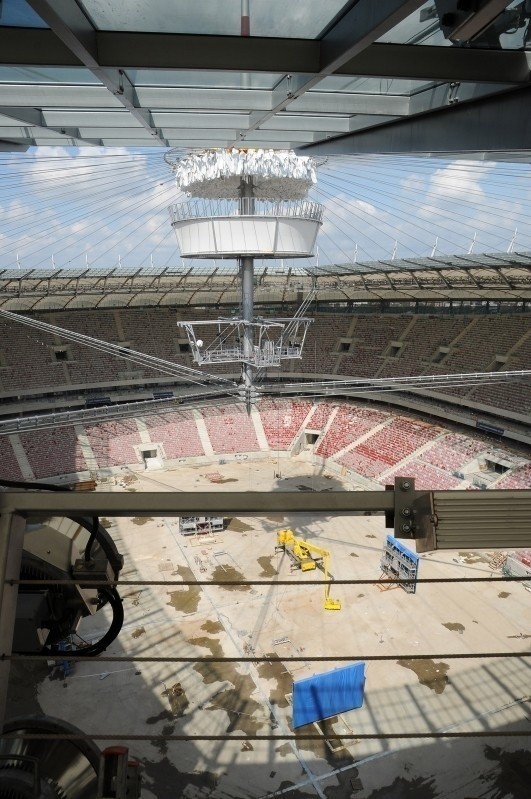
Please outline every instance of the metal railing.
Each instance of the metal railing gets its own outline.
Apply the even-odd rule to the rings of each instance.
[[[323,216],[323,206],[319,203],[308,200],[295,201],[291,200],[267,200],[251,198],[210,200],[199,198],[175,204],[169,207],[172,223],[175,223],[192,219],[246,216],[275,217],[307,219],[321,223]]]

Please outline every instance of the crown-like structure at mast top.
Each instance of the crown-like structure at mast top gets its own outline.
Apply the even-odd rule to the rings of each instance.
[[[235,259],[244,256],[270,259],[308,257],[312,255],[318,230],[322,220],[322,205],[307,199],[307,193],[316,181],[315,162],[310,158],[297,156],[291,151],[239,150],[208,151],[191,155],[179,160],[168,160],[174,172],[177,184],[188,197],[170,208],[172,222],[183,258]]]

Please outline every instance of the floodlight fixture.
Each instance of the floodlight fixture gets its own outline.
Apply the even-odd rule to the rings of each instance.
[[[444,36],[453,42],[459,44],[470,42],[476,39],[495,21],[498,16],[504,12],[508,4],[506,0],[435,0],[435,4]]]

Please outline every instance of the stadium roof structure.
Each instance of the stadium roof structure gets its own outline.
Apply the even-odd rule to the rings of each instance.
[[[392,152],[397,153],[449,153],[529,160],[529,36],[531,12],[527,3],[484,0],[469,5],[453,0],[298,0],[228,0],[223,3],[189,0],[3,0],[0,7],[0,150],[23,150],[32,145],[151,146],[193,148],[242,146],[272,148],[299,148],[318,153]]]
[[[522,302],[531,300],[531,253],[514,253],[502,255],[445,256],[321,266],[255,266],[255,299],[257,303],[299,303],[313,291],[316,300],[331,302],[430,302],[471,301]],[[11,311],[32,311],[179,306],[238,305],[240,298],[240,276],[236,264],[194,264],[177,266],[137,268],[108,268],[0,269],[0,308]]]

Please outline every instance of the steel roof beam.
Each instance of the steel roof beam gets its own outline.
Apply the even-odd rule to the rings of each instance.
[[[0,115],[18,122],[23,126],[28,126],[42,130],[51,131],[58,135],[65,138],[65,144],[71,144],[76,145],[78,141],[83,143],[92,144],[92,140],[83,138],[80,133],[79,128],[75,127],[57,127],[47,125],[42,111],[36,108],[13,107],[7,106],[0,106]]]
[[[84,66],[83,62],[58,38],[54,31],[46,29],[0,27],[0,42],[1,64],[15,66],[37,66],[80,67]]]
[[[324,45],[321,41],[282,38],[171,34],[97,31],[93,30],[95,46],[90,49],[94,69],[148,69],[216,71],[315,75],[320,72]],[[477,48],[440,47],[375,42],[344,62],[333,74],[365,77],[380,76],[417,80],[528,83],[530,52],[511,50],[488,50]],[[56,66],[83,67],[88,65],[51,30],[1,27],[0,32],[1,64],[16,66]]]
[[[291,75],[286,76],[285,96],[270,111],[254,121],[252,127],[256,129],[275,114],[284,110],[297,98],[312,88],[328,75],[332,74],[344,64],[356,56],[377,39],[422,5],[422,0],[381,0],[377,4],[370,0],[358,0],[327,32],[321,41],[321,57],[319,73],[308,79],[298,75],[291,86]]]
[[[31,141],[19,142],[9,140],[9,137],[0,138],[0,152],[24,152],[28,150],[29,146],[31,146]]]
[[[182,88],[162,87],[137,87],[137,95],[144,108],[156,108],[154,115],[159,122],[168,116],[170,110],[176,108],[180,111],[196,109],[203,113],[216,110],[241,112],[244,108],[250,109],[247,126],[241,128],[242,132],[253,129],[257,120],[263,120],[263,125],[268,120],[267,130],[273,128],[268,119],[272,114],[272,109],[280,104],[291,90],[289,82],[283,81],[273,91],[260,89],[231,89],[191,87]],[[293,112],[320,115],[327,113],[338,113],[345,116],[360,114],[401,116],[409,113],[410,98],[405,96],[366,93],[316,92],[309,93],[297,100],[293,107]],[[190,116],[190,125],[195,127],[194,116]],[[267,120],[264,119],[264,114],[270,112]],[[163,122],[164,127],[173,127]],[[282,123],[282,116],[277,118]]]
[[[322,75],[333,74],[346,63],[359,54],[379,38],[398,24],[422,5],[424,0],[382,0],[376,3],[371,0],[358,0],[327,32],[321,41],[321,66],[320,71]]]
[[[68,49],[87,67],[98,69],[96,35],[96,31],[75,0],[27,0],[28,3]]]
[[[504,273],[503,269],[499,267],[492,267],[492,268],[495,272],[501,279],[509,288],[514,289],[516,288],[514,284],[508,280],[506,275]]]
[[[318,40],[206,35],[162,34],[127,32],[102,32],[97,33],[99,59],[102,65],[127,68],[191,70],[279,73],[315,73],[319,71],[321,44]]]
[[[114,96],[149,133],[162,147],[168,144],[159,137],[159,131],[153,127],[149,112],[140,108],[134,88],[121,69],[103,69],[98,60],[98,49],[96,31],[91,23],[74,0],[26,0],[33,9],[48,25],[58,38],[85,67],[89,69]]]
[[[366,131],[341,136],[329,141],[305,146],[302,152],[319,155],[365,153],[394,153],[413,154],[418,153],[431,154],[448,153],[457,158],[469,158],[466,146],[470,142],[470,151],[528,151],[531,135],[531,89],[527,88],[507,92],[460,105],[459,102],[425,115],[401,120]]]
[[[344,64],[335,74],[369,77],[383,76],[394,78],[431,81],[494,82],[527,84],[529,82],[531,53],[522,51],[510,50],[489,50],[478,48],[442,47],[383,43],[374,43],[354,58]]]
[[[261,127],[262,132],[273,130],[281,130],[287,132],[307,131],[318,132],[322,131],[349,132],[350,128],[350,118],[348,114],[344,116],[331,116],[306,113],[293,114],[295,115],[283,114],[271,119]]]
[[[453,82],[449,84],[442,84],[416,93],[409,98],[409,114],[413,116],[452,106],[460,105],[493,95],[509,91],[515,87],[510,84],[504,83],[480,84]]]
[[[268,90],[252,89],[187,87],[176,87],[158,86],[149,87],[137,86],[136,91],[137,97],[144,108],[155,108],[159,111],[184,110],[191,110],[196,109],[204,113],[208,111],[238,111],[242,113],[257,110],[267,110],[271,108],[272,100],[272,92]]]

